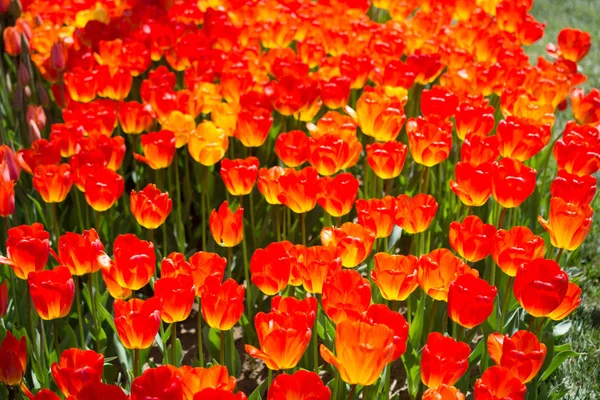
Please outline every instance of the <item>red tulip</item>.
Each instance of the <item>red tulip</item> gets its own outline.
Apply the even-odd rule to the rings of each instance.
[[[32,300],[38,314],[43,320],[52,320],[66,317],[70,312],[75,292],[74,282],[68,268],[64,267],[57,267],[56,269],[37,272],[35,271],[29,273],[28,282]]]
[[[183,390],[181,377],[177,369],[168,365],[147,369],[142,375],[134,379],[131,386],[131,400],[145,400],[149,399],[158,400],[179,400],[183,399]]]
[[[119,338],[124,347],[131,349],[145,349],[151,346],[160,327],[161,321],[161,300],[155,296],[145,301],[137,298],[127,301],[119,300],[115,300],[114,305],[114,321]]]
[[[479,217],[470,214],[462,223],[455,221],[450,224],[449,233],[449,242],[453,249],[469,262],[476,262],[481,260],[488,256],[491,252],[496,229],[493,225],[483,223]]]
[[[19,279],[27,279],[29,273],[33,271],[42,271],[45,267],[48,259],[50,246],[49,243],[49,234],[40,223],[33,223],[31,226],[23,225],[8,229],[8,237],[6,243],[6,257],[0,255],[0,263],[10,266],[13,270]]]
[[[58,363],[53,363],[51,367],[52,375],[59,389],[65,397],[69,398],[70,396],[77,397],[82,388],[87,384],[101,381],[103,373],[104,361],[104,356],[91,350],[82,350],[75,348],[62,351]]]
[[[327,316],[336,324],[347,320],[352,321],[356,321],[360,319],[361,314],[367,310],[371,302],[371,288],[368,280],[360,276],[360,274],[354,270],[341,270],[326,280],[323,285],[322,300],[322,307]]]
[[[253,254],[250,261],[251,282],[255,285],[266,295],[271,296],[285,289],[290,279],[291,269],[291,256],[287,249],[288,247],[286,243],[281,242],[269,244],[265,249],[257,249]]]
[[[428,388],[436,388],[443,384],[448,385],[454,385],[468,369],[468,358],[470,354],[470,348],[467,343],[458,342],[454,339],[443,335],[437,332],[433,332],[427,337],[427,342],[422,351],[420,372],[422,381]]]
[[[466,328],[470,329],[484,322],[491,314],[494,308],[494,303],[498,292],[495,286],[492,286],[484,280],[467,273],[460,275],[450,284],[448,292],[448,316],[455,322]]]
[[[17,386],[21,382],[26,371],[27,363],[27,352],[26,337],[22,336],[19,341],[10,331],[8,331],[0,346],[0,382],[1,382],[9,386]]]
[[[181,322],[187,319],[191,312],[195,300],[196,290],[192,277],[188,275],[179,275],[176,277],[164,277],[156,280],[154,287],[154,295],[161,299],[162,305],[161,317],[164,322],[169,323]]]
[[[476,380],[474,390],[474,396],[475,400],[490,400],[501,399],[522,400],[525,398],[526,386],[519,381],[508,369],[496,366],[492,366],[483,373],[482,377]]]
[[[527,312],[535,317],[540,317],[547,316],[561,304],[568,290],[568,276],[555,261],[539,258],[523,264],[519,267],[514,281],[513,292],[516,298],[520,304]]]
[[[292,375],[283,373],[277,376],[273,381],[271,385],[268,389],[268,393],[267,400],[288,400],[292,399],[301,400],[330,400],[331,396],[331,392],[329,388],[324,385],[317,373],[304,370],[300,370]]]

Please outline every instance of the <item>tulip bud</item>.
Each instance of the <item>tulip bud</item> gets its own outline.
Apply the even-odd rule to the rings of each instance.
[[[17,82],[23,87],[29,85],[31,78],[31,77],[27,68],[23,62],[20,62],[18,66],[17,73]]]
[[[36,84],[37,91],[41,107],[48,107],[50,104],[50,99],[48,93],[46,89],[42,83],[38,81]]]
[[[62,42],[57,42],[52,45],[50,59],[51,59],[51,63],[54,69],[61,72],[65,69],[66,62],[65,51],[66,50]]]

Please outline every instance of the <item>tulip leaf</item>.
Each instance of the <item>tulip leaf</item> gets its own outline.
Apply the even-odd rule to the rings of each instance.
[[[248,395],[248,400],[262,400],[261,393],[264,389],[265,383],[267,381],[263,381],[254,391],[249,397]]]
[[[40,218],[43,225],[45,226],[49,225],[47,224],[46,215],[47,213],[44,212],[40,203],[32,196],[28,194],[27,193],[27,197],[33,202],[39,218]]]
[[[572,326],[572,322],[570,321],[563,321],[553,327],[553,335],[555,338],[563,336],[568,333]]]
[[[97,302],[100,324],[103,320],[108,322],[112,329],[116,334],[116,331],[117,333],[112,314],[101,304]]]
[[[577,357],[583,354],[570,350],[566,351],[563,351],[556,354],[552,360],[552,361],[548,367],[545,371],[541,378],[542,380],[546,380],[563,362],[569,358],[573,357]]]
[[[476,360],[480,357],[484,350],[486,341],[481,339],[475,348],[471,353],[469,357],[469,364],[474,364]]]
[[[416,398],[420,388],[420,370],[419,355],[415,349],[409,340],[407,343],[407,348],[401,359],[406,371],[406,377],[408,389],[411,398]]]
[[[422,293],[421,298],[417,304],[415,315],[409,328],[409,340],[413,348],[419,348],[422,334],[423,330],[424,318],[424,313],[426,298]]]
[[[395,246],[400,239],[401,239],[403,231],[398,225],[394,225],[391,235],[388,242],[388,248],[384,250],[389,253]]]

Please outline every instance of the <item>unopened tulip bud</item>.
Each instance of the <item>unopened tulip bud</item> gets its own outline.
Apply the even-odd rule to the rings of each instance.
[[[64,46],[62,42],[57,42],[52,45],[51,52],[51,63],[54,69],[60,72],[64,70],[66,63],[65,50]]]
[[[18,66],[17,75],[17,80],[19,84],[20,85],[24,87],[30,84],[31,77],[27,68],[24,63],[20,62]]]

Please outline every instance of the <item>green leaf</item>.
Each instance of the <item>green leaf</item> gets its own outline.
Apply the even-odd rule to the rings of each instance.
[[[471,353],[469,357],[469,364],[474,364],[476,360],[480,357],[484,350],[486,341],[481,339],[475,348]]]
[[[102,323],[103,320],[108,322],[112,329],[114,333],[117,333],[116,328],[114,323],[114,319],[111,313],[101,304],[97,304],[100,323]]]
[[[401,359],[406,371],[406,375],[408,390],[412,398],[416,398],[420,388],[420,371],[419,356],[417,352],[410,342],[408,340],[406,351]]]
[[[421,298],[418,302],[416,308],[416,312],[409,328],[409,341],[414,349],[420,347],[421,338],[423,330],[424,317],[424,313],[426,298],[422,292]]]
[[[262,400],[261,393],[264,389],[265,388],[263,388],[266,384],[264,380],[254,391],[248,398],[248,400]]]
[[[546,380],[561,364],[569,358],[573,357],[577,357],[583,354],[573,351],[569,350],[567,351],[563,351],[556,354],[552,360],[550,364],[543,374],[541,378],[542,381]]]
[[[397,242],[401,239],[403,231],[398,225],[394,225],[394,227],[388,242],[388,248],[385,250],[388,252],[394,248]]]
[[[563,336],[568,333],[572,326],[572,322],[570,321],[563,321],[553,327],[553,336],[555,337],[559,337]]]

